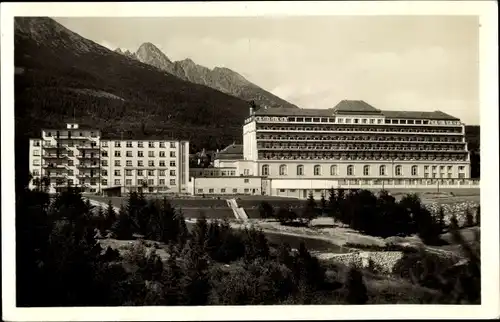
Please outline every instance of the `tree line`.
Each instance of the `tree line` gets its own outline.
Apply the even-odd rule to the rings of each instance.
[[[368,235],[386,238],[392,236],[408,236],[416,234],[421,238],[424,243],[431,245],[439,245],[445,243],[439,236],[450,228],[445,222],[444,209],[441,207],[437,215],[432,213],[423,206],[419,197],[415,194],[407,194],[398,201],[386,191],[382,191],[377,195],[368,190],[356,189],[337,189],[331,188],[329,192],[328,200],[323,194],[319,202],[315,201],[311,193],[302,207],[296,210],[290,207],[281,207],[275,210],[272,205],[265,201],[261,202],[259,206],[259,211],[261,218],[272,218],[284,225],[300,225],[305,226],[320,215],[329,216],[337,222],[347,225],[351,228]],[[479,225],[480,211],[478,208],[474,219],[471,209],[465,209],[466,226]],[[455,216],[454,220],[458,222]]]
[[[271,247],[263,231],[253,228],[233,230],[228,221],[209,221],[202,216],[193,224],[186,224],[181,211],[172,207],[168,199],[148,199],[141,193],[131,193],[118,212],[110,202],[106,208],[94,207],[75,190],[71,188],[52,197],[42,190],[26,190],[17,195],[16,220],[17,306],[193,305],[298,304],[350,304],[378,303],[380,295],[369,290],[362,269],[355,267],[349,268],[321,263],[302,243],[296,251],[286,244]],[[102,246],[98,239],[111,236],[116,240],[144,240],[126,251]],[[432,277],[421,273],[415,281],[419,284],[426,283]],[[449,300],[441,297],[424,300],[429,302]],[[160,257],[162,249],[167,257]],[[425,299],[412,299],[420,303]],[[461,271],[453,276],[465,274]]]

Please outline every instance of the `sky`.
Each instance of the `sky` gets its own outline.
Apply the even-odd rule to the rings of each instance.
[[[189,57],[198,64],[208,67],[227,67],[239,73],[253,83],[302,108],[331,108],[343,99],[363,100],[377,108],[391,110],[426,111],[440,110],[460,118],[465,124],[479,124],[479,19],[474,16],[327,16],[320,17],[164,17],[160,18],[94,17],[54,18],[69,29],[110,49],[120,48],[135,51],[143,42],[151,42],[159,48],[172,60],[181,60]]]

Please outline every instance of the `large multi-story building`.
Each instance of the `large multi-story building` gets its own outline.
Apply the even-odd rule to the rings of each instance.
[[[131,191],[136,191],[140,188],[148,192],[179,193],[186,193],[187,186],[189,179],[189,145],[188,141],[170,140],[125,140],[107,139],[101,136],[101,130],[81,127],[77,124],[67,124],[66,129],[43,129],[41,138],[31,139],[29,148],[30,162],[30,171],[34,180],[30,182],[31,188],[43,179],[48,180],[50,192],[55,192],[70,185],[83,189],[83,191],[97,193],[110,188],[118,188],[123,193]]]
[[[470,163],[463,123],[459,119],[440,111],[428,112],[386,111],[377,109],[363,101],[352,101],[344,100],[331,109],[300,109],[272,108],[251,110],[243,128],[243,162],[247,165],[246,172],[258,176],[264,176],[272,180],[271,186],[263,187],[264,194],[283,195],[303,197],[310,189],[325,189],[344,185],[404,184],[408,186],[415,186],[431,183],[437,179],[444,184],[454,184],[457,180],[470,178]]]

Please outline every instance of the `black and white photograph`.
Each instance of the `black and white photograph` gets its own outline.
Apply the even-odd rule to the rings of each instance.
[[[126,320],[283,319],[499,317],[498,197],[498,21],[495,1],[403,2],[337,2],[118,3],[2,4],[2,252],[4,315],[7,321],[66,320]]]

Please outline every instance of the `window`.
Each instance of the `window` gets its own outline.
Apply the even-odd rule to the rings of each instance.
[[[148,170],[148,176],[154,176],[154,170]]]
[[[159,142],[159,147],[161,148],[165,148],[165,142]]]
[[[38,170],[33,170],[32,174],[33,172],[33,176],[39,176],[40,174]]]
[[[350,118],[346,118],[345,121],[345,123],[351,123],[351,119]]]
[[[149,179],[148,178],[147,183],[149,186],[153,186],[154,184],[154,179]]]
[[[287,169],[286,165],[280,165],[279,170],[279,175],[281,176],[285,176],[287,173]]]
[[[314,168],[314,175],[317,176],[321,175],[321,166],[319,165],[315,165]]]
[[[140,157],[143,157],[144,155],[143,156],[143,151],[138,151],[137,153],[139,154],[136,156]]]
[[[131,141],[127,141],[126,143],[126,147],[132,147],[133,146]]]
[[[137,162],[137,166],[139,167],[143,167],[143,161],[142,160],[138,160]]]
[[[115,170],[114,173],[115,176],[120,176],[121,174],[120,170]]]
[[[121,164],[120,160],[115,160],[114,165],[118,167],[122,165]]]
[[[262,168],[262,175],[266,176],[269,175],[269,166],[267,165],[263,165]]]
[[[225,188],[221,188],[221,193],[225,193],[226,191],[226,189]]]
[[[365,176],[369,176],[370,174],[370,167],[369,165],[365,165],[364,167],[363,165],[363,175]]]
[[[379,175],[381,176],[385,176],[386,174],[386,167],[385,165],[381,165],[379,168]]]
[[[245,188],[244,191],[244,193],[249,193],[249,189],[247,188]]]
[[[159,185],[164,186],[165,184],[165,179],[159,179]]]
[[[108,142],[106,141],[101,141],[102,147],[108,147]]]
[[[459,171],[463,171],[466,169],[464,168],[466,167],[462,166],[457,167],[459,168]]]
[[[148,153],[148,157],[154,157],[154,151],[149,151]]]
[[[148,142],[148,147],[150,148],[154,148],[155,146],[154,142],[150,142],[152,141]]]
[[[452,173],[448,173],[447,176],[448,178],[452,178]]]
[[[33,151],[33,156],[40,156],[40,150],[36,149],[34,150]]]
[[[52,136],[51,132],[47,132],[47,135],[45,136],[50,137]]]
[[[33,165],[35,166],[39,166],[40,164],[40,160],[36,159],[33,160]]]
[[[101,170],[101,176],[107,176],[107,170],[103,170],[105,169]]]
[[[374,124],[375,123],[375,119],[370,119],[370,124]]]
[[[435,172],[437,168],[437,166],[432,166],[432,171]]]
[[[170,179],[170,185],[176,185],[175,179]]]
[[[127,170],[125,171],[126,175],[127,176],[132,176],[132,170]]]
[[[143,148],[143,142],[139,142],[141,141],[137,142],[137,147],[139,148]]]
[[[160,151],[159,154],[160,157],[165,157],[166,155],[165,151]]]
[[[127,160],[126,162],[126,166],[128,167],[132,167],[132,161],[131,160]]]
[[[108,180],[106,179],[102,179],[102,182],[101,182],[103,186],[107,186],[108,184]]]
[[[165,176],[165,170],[159,170],[159,176]]]
[[[126,151],[126,157],[132,157],[132,151]]]
[[[148,163],[149,168],[150,167],[154,167],[155,165],[154,160],[149,160]]]
[[[418,167],[415,165],[414,164],[411,168],[411,175],[414,176],[418,175]]]
[[[102,160],[101,164],[103,165],[101,166],[108,166],[108,161],[106,160]]]
[[[424,166],[424,171],[427,172],[429,171],[429,166]]]
[[[74,165],[74,161],[72,160],[68,160],[68,166],[73,166]]]
[[[348,165],[347,168],[347,175],[349,176],[353,176],[354,174],[354,166],[352,165]]]
[[[244,183],[249,183],[249,179],[247,177],[245,180],[244,178]]]
[[[296,173],[299,177],[300,176],[304,175],[304,169],[303,165],[299,165],[298,164]]]
[[[106,151],[102,151],[102,157],[108,157],[108,152]]]
[[[238,191],[238,189],[237,188],[233,188],[232,191],[233,193],[237,193]]]
[[[250,170],[248,169],[244,169],[244,175],[248,176],[250,174]]]
[[[448,166],[447,169],[448,172],[452,172],[452,166]]]
[[[73,176],[74,175],[74,171],[72,170],[68,170],[68,174],[69,176]]]
[[[170,161],[170,165],[171,167],[175,167],[176,166],[176,162],[174,161]]]
[[[137,170],[137,176],[143,176],[143,170]]]
[[[38,147],[40,146],[40,141],[38,140],[34,140],[33,142],[33,146]]]
[[[174,170],[170,170],[170,176],[176,176],[176,171]]]
[[[210,188],[209,191],[209,193],[214,193],[214,189],[212,188]]]
[[[170,153],[170,157],[176,157],[176,155],[175,151],[171,151]]]
[[[125,181],[127,186],[131,186],[132,184],[132,179],[126,179]]]
[[[161,167],[165,167],[166,165],[165,166],[165,161],[161,160],[160,162],[159,160],[159,166]]]
[[[117,157],[121,157],[121,152],[119,151],[115,151],[114,156]]]
[[[398,176],[402,176],[402,167],[401,165],[397,165],[395,168],[395,175]]]
[[[119,141],[115,141],[115,147],[121,147],[121,142]]]
[[[424,178],[428,178],[429,177],[429,173],[424,173]]]
[[[176,147],[176,143],[175,142],[171,142],[170,144],[170,148],[175,148]]]
[[[90,184],[90,185],[94,185],[92,186],[97,185],[97,183],[96,179],[91,179]]]
[[[203,193],[203,189],[198,189],[198,193]]]
[[[120,185],[121,183],[120,179],[115,179],[115,185]]]

